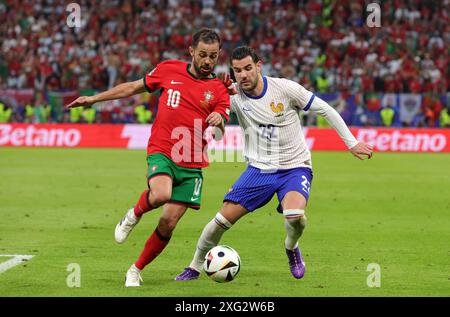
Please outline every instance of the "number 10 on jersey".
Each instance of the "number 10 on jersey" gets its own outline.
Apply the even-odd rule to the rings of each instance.
[[[171,106],[173,108],[177,108],[179,105],[181,97],[181,93],[177,90],[169,89],[168,92],[167,106]]]

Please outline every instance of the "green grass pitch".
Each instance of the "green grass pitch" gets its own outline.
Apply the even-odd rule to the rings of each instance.
[[[147,213],[124,245],[116,245],[113,235],[114,227],[129,207],[135,203],[145,186],[145,151],[94,149],[25,149],[0,148],[0,254],[18,254],[35,255],[32,259],[0,273],[0,297],[20,296],[135,296],[155,297],[232,296],[268,297],[339,296],[450,296],[450,154],[410,154],[376,153],[372,160],[359,161],[348,153],[326,152],[313,152],[314,177],[308,209],[308,226],[300,242],[307,267],[306,276],[300,281],[291,277],[283,247],[284,235],[283,217],[274,210],[277,204],[275,197],[268,205],[245,217],[223,236],[221,243],[230,245],[238,251],[242,260],[242,268],[235,281],[225,284],[215,283],[203,274],[197,281],[177,282],[172,279],[189,264],[202,228],[219,210],[223,196],[245,168],[244,163],[214,163],[204,171],[204,182],[202,208],[199,212],[190,210],[180,222],[168,247],[143,273],[144,285],[137,289],[125,289],[124,284],[125,271],[136,259],[148,237],[156,225],[161,209]],[[66,281],[71,272],[66,269],[70,263],[77,263],[81,269],[81,288],[69,288]],[[372,271],[366,270],[371,262],[380,266],[380,287],[368,287],[367,280]],[[0,264],[10,258],[0,257]]]

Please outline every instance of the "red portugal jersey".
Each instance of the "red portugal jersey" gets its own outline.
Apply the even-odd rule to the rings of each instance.
[[[215,77],[208,79],[199,79],[189,72],[190,63],[174,60],[168,60],[162,62],[144,77],[144,84],[149,93],[162,88],[159,100],[157,115],[152,127],[146,154],[161,153],[172,159],[177,165],[192,168],[202,168],[208,166],[208,160],[206,152],[207,143],[203,136],[207,126],[205,120],[210,113],[217,112],[223,116],[227,122],[229,116],[230,98],[226,89],[221,81]]]

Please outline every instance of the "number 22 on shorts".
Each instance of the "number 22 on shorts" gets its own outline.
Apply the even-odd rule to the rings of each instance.
[[[302,177],[303,181],[301,182],[303,191],[304,191],[309,194],[310,188],[310,183],[306,177],[307,176],[302,175]]]

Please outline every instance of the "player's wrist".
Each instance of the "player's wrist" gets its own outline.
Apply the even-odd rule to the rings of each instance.
[[[359,141],[355,139],[353,140],[347,144],[348,149],[350,150],[356,147],[359,143]]]
[[[92,103],[92,104],[97,102],[96,97],[94,96],[88,96],[87,99],[88,103]]]

